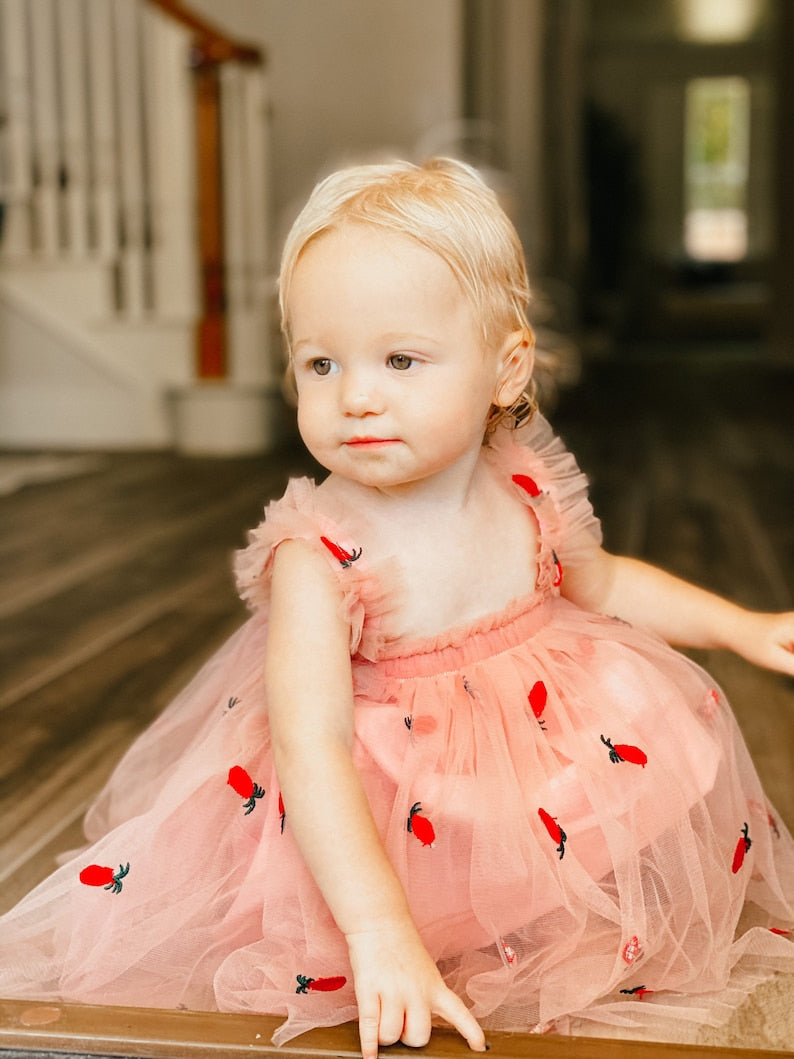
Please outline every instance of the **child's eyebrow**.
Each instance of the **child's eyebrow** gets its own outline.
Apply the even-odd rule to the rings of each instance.
[[[382,338],[385,343],[392,345],[408,344],[409,345],[416,343],[425,345],[430,344],[437,344],[438,338],[433,336],[420,333],[406,332],[385,333]]]
[[[440,341],[438,337],[426,334],[394,331],[396,332],[386,332],[377,337],[377,341],[388,347],[411,347],[415,345],[426,347],[436,347]],[[301,351],[305,347],[322,351],[324,347],[322,341],[308,337],[295,340],[291,343],[291,349],[293,353]]]
[[[294,353],[301,350],[305,347],[314,348],[316,351],[322,348],[319,343],[312,339],[304,338],[305,339],[300,339],[291,343],[291,351]]]

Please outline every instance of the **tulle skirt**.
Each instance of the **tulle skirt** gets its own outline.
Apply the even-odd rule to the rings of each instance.
[[[692,1027],[723,1022],[755,984],[776,971],[794,971],[794,842],[768,802],[723,693],[700,668],[655,638],[613,619],[585,613],[556,596],[520,600],[505,612],[431,640],[384,649],[376,661],[354,660],[356,707],[355,757],[383,843],[403,885],[424,941],[451,986],[490,1028],[530,1031],[619,1027],[641,1036],[659,1036],[671,1016]],[[86,820],[89,846],[68,861],[0,921],[0,996],[265,1013],[285,1016],[278,1044],[308,1029],[357,1017],[346,947],[293,840],[270,751],[262,672],[267,619],[260,613],[249,620],[129,751]]]

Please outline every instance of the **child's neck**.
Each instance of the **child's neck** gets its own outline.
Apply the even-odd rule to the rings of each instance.
[[[443,517],[445,513],[452,515],[465,511],[474,503],[480,490],[483,473],[479,451],[468,458],[425,478],[384,487],[372,486],[331,474],[324,484],[324,491],[364,506],[371,514],[383,513],[393,517],[400,511],[412,518],[425,514],[429,517]]]
[[[374,565],[386,560],[396,564],[401,591],[393,602],[384,629],[390,638],[433,635],[464,622],[499,611],[516,598],[529,594],[534,589],[536,573],[536,526],[499,476],[493,474],[485,460],[477,459],[469,474],[441,475],[392,490],[376,489],[332,475],[321,487],[330,502],[329,513],[343,525],[356,513],[362,520],[356,524],[356,543]]]

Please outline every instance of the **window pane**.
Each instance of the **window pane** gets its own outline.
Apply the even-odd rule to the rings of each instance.
[[[737,77],[693,79],[686,88],[685,198],[684,242],[688,256],[701,261],[738,261],[746,256],[748,242],[747,223],[747,195],[749,144],[750,88],[746,79]]]

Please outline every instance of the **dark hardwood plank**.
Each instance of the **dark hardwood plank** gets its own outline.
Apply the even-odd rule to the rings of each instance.
[[[48,659],[68,656],[84,644],[99,641],[107,630],[123,629],[140,613],[150,612],[158,599],[166,599],[181,589],[205,579],[209,569],[225,576],[225,584],[212,584],[213,591],[224,591],[231,603],[234,592],[231,565],[233,547],[230,542],[223,569],[217,558],[229,537],[229,525],[238,527],[258,517],[258,506],[252,501],[257,490],[253,482],[246,490],[238,489],[234,503],[214,504],[194,518],[175,519],[165,533],[134,534],[105,552],[103,563],[94,563],[92,569],[72,568],[67,579],[42,572],[34,587],[28,580],[24,603],[16,611],[13,621],[0,626],[0,653],[9,660],[0,675],[0,703],[5,703],[17,687],[47,666]],[[244,544],[242,531],[234,545]],[[202,591],[199,586],[194,593],[199,597]]]
[[[222,461],[213,469],[197,462],[145,455],[142,459],[149,474],[136,480],[134,489],[130,488],[130,460],[114,456],[105,472],[81,479],[79,483],[61,482],[46,489],[30,490],[6,503],[2,540],[6,545],[0,558],[0,578],[4,586],[0,615],[13,613],[75,583],[85,581],[132,556],[141,556],[193,530],[205,533],[211,542],[217,538],[211,526],[219,526],[230,543],[243,544],[243,528],[259,520],[265,499],[281,492],[287,479],[283,469],[252,461]],[[28,494],[52,492],[46,500],[31,501]],[[74,505],[74,490],[80,492],[79,507]],[[24,508],[24,518],[18,518],[17,506]],[[121,481],[116,481],[118,458]]]

